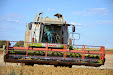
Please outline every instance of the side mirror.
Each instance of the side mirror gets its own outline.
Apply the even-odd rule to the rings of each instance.
[[[32,24],[30,23],[28,23],[28,29],[31,30],[32,28]]]
[[[72,31],[75,32],[75,26],[73,25]]]

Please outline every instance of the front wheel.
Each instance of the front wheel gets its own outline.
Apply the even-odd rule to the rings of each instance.
[[[35,66],[34,65],[33,63],[25,63],[25,65],[31,66]]]
[[[57,67],[57,65],[54,65],[54,67]]]
[[[67,66],[70,68],[72,68],[72,65]]]

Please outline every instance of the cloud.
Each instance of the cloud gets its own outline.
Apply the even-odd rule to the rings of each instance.
[[[113,0],[112,2],[112,7],[113,5]]]
[[[51,9],[49,8],[46,10],[51,11],[56,11],[56,9]]]
[[[89,9],[90,13],[88,14],[100,15],[105,16],[103,15],[108,15],[109,10],[106,8],[93,8]]]
[[[111,5],[112,7],[113,5],[113,0]]]
[[[86,25],[82,25],[84,24],[73,22],[68,23],[73,25],[80,26],[88,26]]]
[[[25,23],[24,20],[24,16],[22,16],[16,13],[10,13],[4,16],[0,16],[0,22],[2,23],[6,23],[17,24],[21,24]]]
[[[84,27],[75,26],[75,28],[79,29]],[[72,30],[72,27],[68,27],[69,30]]]
[[[96,21],[96,23],[100,24],[104,24],[113,25],[113,20],[99,20],[101,21]]]
[[[70,24],[77,25],[81,25],[83,24],[72,22],[70,22]]]
[[[18,14],[10,13],[12,14],[8,14],[4,16],[0,16],[0,33],[1,35],[5,35],[9,33],[16,33],[20,32],[25,30],[25,23],[24,19],[25,17]],[[21,30],[22,31],[20,31],[20,30]]]
[[[88,9],[87,9],[80,11],[73,12],[74,15],[78,15],[87,16],[96,16],[94,15],[104,16],[109,14],[109,10],[106,8],[90,8]]]
[[[68,23],[74,25],[75,25],[76,28],[82,28],[88,26],[86,25],[82,25],[84,24],[73,22]]]
[[[0,16],[1,19],[3,17],[1,16]]]
[[[12,23],[22,24],[23,22],[21,20],[12,18],[8,18],[7,21],[7,22]]]
[[[11,31],[15,29],[16,31],[16,26],[9,25],[3,24],[4,25],[0,25],[0,32],[7,32]]]
[[[79,29],[83,27],[75,27]]]

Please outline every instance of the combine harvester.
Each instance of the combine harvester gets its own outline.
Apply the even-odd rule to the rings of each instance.
[[[103,65],[105,61],[105,47],[103,46],[97,46],[79,45],[75,45],[74,42],[75,38],[69,36],[75,36],[75,34],[78,34],[80,37],[80,34],[76,33],[75,32],[75,26],[71,24],[67,24],[66,21],[64,23],[63,17],[62,15],[58,13],[53,16],[55,16],[58,18],[39,17],[43,13],[38,13],[35,18],[34,22],[31,22],[26,25],[25,37],[24,46],[25,47],[18,47],[12,46],[12,47],[8,44],[10,43],[19,42],[17,41],[7,41],[7,46],[5,50],[4,51],[4,62],[20,63],[24,63],[26,65],[43,64],[58,66],[67,66],[72,67],[72,65],[80,65],[95,66],[95,67]],[[68,31],[68,27],[70,26],[72,27],[72,31],[70,34]],[[98,48],[98,52],[97,50]]]

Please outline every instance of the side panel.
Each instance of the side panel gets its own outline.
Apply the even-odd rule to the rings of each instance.
[[[62,30],[63,28],[63,38],[64,44],[67,44],[68,42],[68,26],[63,26]]]
[[[26,30],[28,31],[25,31],[25,42],[29,42],[30,40],[30,35],[31,31],[30,30]],[[24,47],[27,47],[27,43],[24,43]]]
[[[43,33],[44,25],[40,25],[40,29],[39,36],[40,34],[39,41],[40,43],[42,41]]]
[[[34,38],[34,42],[39,42],[40,32],[40,25],[38,24],[32,24],[32,28],[30,36],[29,40],[30,39],[29,43],[30,42],[32,42],[32,38]]]
[[[25,34],[25,42],[32,42],[32,38],[34,38],[34,42],[39,42],[40,32],[40,24],[32,24],[32,26],[31,30],[29,30],[28,25],[27,23]],[[27,47],[27,43],[24,43],[24,47]]]

